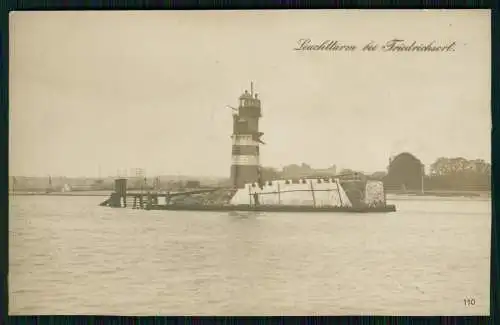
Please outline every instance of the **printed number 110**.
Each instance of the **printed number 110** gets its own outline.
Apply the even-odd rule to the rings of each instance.
[[[474,306],[475,304],[475,299],[473,298],[466,298],[464,299],[463,299],[465,307],[466,306]]]

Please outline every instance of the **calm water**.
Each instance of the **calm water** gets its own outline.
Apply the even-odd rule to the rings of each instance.
[[[247,214],[144,211],[98,207],[101,197],[10,197],[10,314],[117,314],[128,315],[229,314],[233,315],[274,314],[323,314],[327,315],[350,314],[489,314],[490,201],[460,199],[444,200],[396,200],[399,212],[386,214]],[[475,298],[475,306],[466,307],[462,300],[467,297]]]

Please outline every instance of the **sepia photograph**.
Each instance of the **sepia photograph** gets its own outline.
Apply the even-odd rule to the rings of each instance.
[[[491,189],[491,11],[487,10],[271,10],[179,11],[14,11],[9,15],[9,315],[129,315],[137,316],[204,315],[240,316],[247,315],[400,315],[427,316],[490,315]]]

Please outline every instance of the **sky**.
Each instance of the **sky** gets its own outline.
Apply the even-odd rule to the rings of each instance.
[[[261,147],[261,165],[280,168],[285,165],[307,163],[314,168],[326,168],[332,165],[368,172],[386,170],[390,156],[406,151],[413,153],[427,165],[441,156],[490,159],[490,11],[285,11],[218,11],[15,12],[10,15],[10,174],[18,176],[114,176],[119,169],[144,168],[147,175],[174,175],[229,176],[231,160],[232,111],[227,105],[236,106],[238,97],[253,82],[262,102],[263,116],[259,124],[266,145]],[[294,51],[300,39],[310,39],[315,45],[327,40],[361,46],[371,41],[382,43],[395,38],[422,43],[456,44],[453,52],[432,52]]]

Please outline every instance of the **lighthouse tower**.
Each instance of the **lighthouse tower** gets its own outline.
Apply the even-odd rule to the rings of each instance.
[[[259,145],[263,143],[260,138],[264,134],[259,131],[259,120],[261,116],[261,102],[257,95],[253,90],[253,83],[251,83],[251,89],[249,93],[247,90],[239,97],[239,106],[233,114],[232,154],[231,177],[232,185],[236,188],[244,187],[244,184],[260,181]]]

